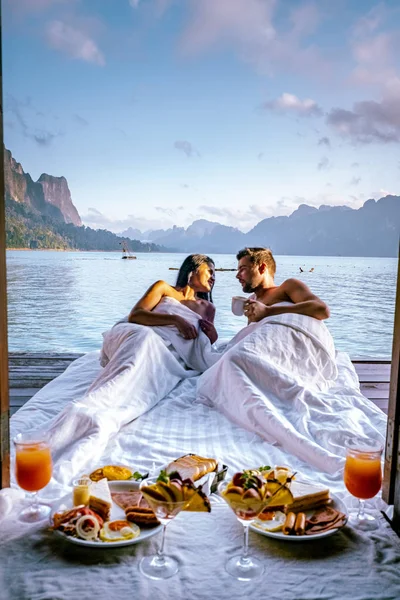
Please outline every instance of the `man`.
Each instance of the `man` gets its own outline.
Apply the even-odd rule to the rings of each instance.
[[[307,285],[294,278],[288,279],[277,287],[274,282],[276,264],[271,251],[265,248],[245,248],[237,253],[238,267],[236,277],[239,281],[245,293],[253,293],[253,297],[249,298],[245,304],[244,310],[249,322],[257,322],[268,316],[274,316],[285,313],[295,313],[313,317],[319,320],[329,319],[330,313],[328,306],[310,291]],[[284,302],[289,304],[279,305]]]

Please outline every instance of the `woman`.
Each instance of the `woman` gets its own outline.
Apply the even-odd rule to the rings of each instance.
[[[130,323],[152,326],[175,326],[185,339],[195,339],[198,334],[195,326],[180,315],[157,312],[157,307],[168,298],[177,301],[202,317],[199,321],[199,326],[209,339],[212,344],[217,340],[218,335],[214,326],[215,308],[212,302],[212,291],[215,281],[215,263],[210,257],[200,254],[192,254],[185,259],[180,268],[175,287],[161,280],[154,283],[132,309],[128,319]]]

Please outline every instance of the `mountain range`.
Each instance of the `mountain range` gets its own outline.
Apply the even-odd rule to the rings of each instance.
[[[121,250],[121,245],[124,240],[127,244],[129,249],[135,252],[157,252],[167,250],[152,243],[132,242],[127,237],[123,239],[110,231],[104,230],[95,230],[84,226],[77,210],[73,203],[67,181],[64,177],[56,177],[43,173],[35,183],[29,173],[24,172],[22,165],[15,160],[9,150],[4,149],[5,189],[6,213],[6,243],[8,248],[28,248],[41,249],[45,248],[89,250]]]
[[[13,157],[10,151],[5,149],[4,157],[5,163],[6,233],[7,247],[58,248],[69,248],[85,250],[119,250],[123,240],[128,241],[131,251],[166,251],[214,253],[235,253],[241,248],[247,246],[269,246],[275,254],[341,256],[397,256],[399,246],[400,224],[400,196],[389,195],[379,200],[370,199],[359,209],[343,206],[329,206],[323,205],[318,208],[302,203],[291,215],[266,218],[245,234],[239,229],[204,219],[195,220],[188,228],[174,226],[170,229],[143,231],[130,228],[117,235],[107,230],[96,230],[83,226],[77,209],[73,204],[66,177],[56,177],[43,173],[35,183],[31,177]]]
[[[238,229],[203,219],[195,221],[187,228],[175,226],[169,229],[143,232],[129,228],[120,234],[131,239],[150,240],[154,243],[188,253],[194,252],[211,253],[235,253],[241,248],[247,246],[263,246],[271,248],[274,254],[306,256],[316,255],[329,256],[355,256],[396,257],[399,249],[400,223],[400,196],[389,195],[378,200],[368,199],[360,209],[354,209],[348,206],[331,206],[323,205],[318,208],[302,203],[291,215],[266,218],[260,222],[248,232],[244,233]]]

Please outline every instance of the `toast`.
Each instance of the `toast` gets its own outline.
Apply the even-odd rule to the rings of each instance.
[[[217,466],[217,460],[210,458],[206,458],[193,454],[189,454],[181,457],[172,462],[165,468],[168,475],[174,472],[178,472],[183,480],[188,478],[195,481],[203,477],[203,476],[216,470]]]

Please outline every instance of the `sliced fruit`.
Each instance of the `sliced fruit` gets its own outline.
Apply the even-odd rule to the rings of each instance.
[[[176,495],[178,496],[178,492],[175,496],[175,487],[172,487],[171,483],[168,484],[162,481],[161,481],[156,484],[158,488],[159,491],[164,495],[166,500],[170,502],[177,502]]]
[[[168,500],[159,488],[155,485],[150,485],[152,486],[146,486],[142,488],[141,489],[143,495],[151,501],[153,499],[160,502],[167,502]]]
[[[183,492],[181,483],[178,481],[171,481],[169,485],[170,486],[170,490],[173,492],[174,496],[174,501],[178,502],[183,501]]]
[[[283,486],[279,483],[272,481],[267,481],[267,494],[270,495],[270,499],[268,503],[268,507],[279,506],[293,503],[293,495],[289,488]]]
[[[192,496],[187,506],[183,509],[184,511],[199,512],[211,512],[211,505],[209,500],[207,496],[199,489],[192,489]]]

